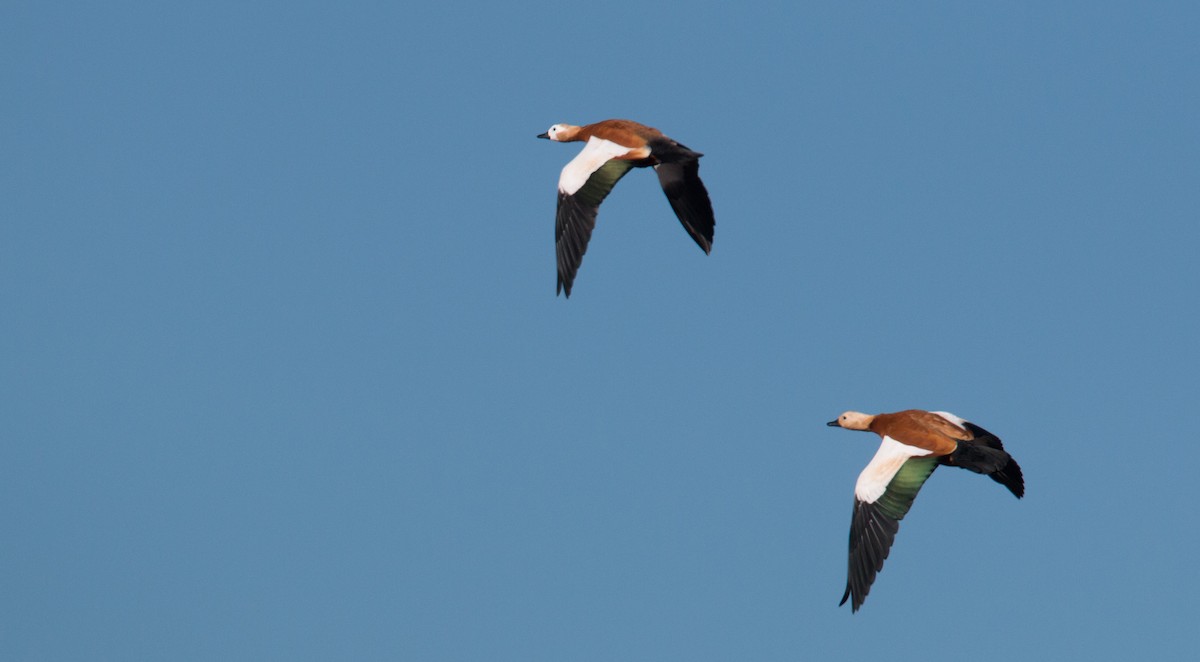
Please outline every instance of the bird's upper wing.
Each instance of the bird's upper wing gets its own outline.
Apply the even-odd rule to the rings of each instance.
[[[581,152],[563,170],[559,182],[556,221],[556,245],[558,278],[557,291],[570,296],[572,284],[593,231],[599,206],[615,185],[632,167],[629,161],[615,159],[630,150],[610,141],[592,137]]]
[[[973,434],[974,438],[972,443],[979,444],[1003,453],[1004,461],[998,468],[990,472],[989,476],[995,481],[1003,485],[1008,489],[1018,498],[1022,498],[1024,494],[1024,482],[1022,470],[1017,462],[1005,450],[1001,441],[998,437],[981,427],[969,422],[964,421],[963,426]]]
[[[856,486],[856,494],[849,539],[849,554],[847,586],[840,605],[851,599],[852,611],[857,611],[865,599],[876,576],[888,555],[899,527],[899,521],[905,516],[921,487],[937,466],[937,458],[929,456],[927,451],[905,445],[885,436],[876,455],[863,471]]]
[[[708,254],[711,250],[715,225],[714,212],[706,189],[698,174],[699,161],[694,160],[680,162],[660,163],[655,169],[664,192],[676,214],[685,229],[697,244]]]

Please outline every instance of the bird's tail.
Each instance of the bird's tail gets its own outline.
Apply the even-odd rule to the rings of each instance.
[[[940,457],[938,463],[959,467],[990,476],[993,480],[1003,485],[1019,499],[1024,496],[1024,484],[1023,475],[1019,465],[1004,449],[999,438],[980,427],[970,423],[964,423],[975,437],[969,441],[960,441],[956,450],[952,454]]]

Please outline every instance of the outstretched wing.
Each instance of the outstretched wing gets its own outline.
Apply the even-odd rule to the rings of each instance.
[[[839,606],[851,599],[852,611],[857,611],[863,603],[877,574],[888,556],[901,520],[907,513],[920,489],[938,465],[937,457],[908,457],[895,471],[882,493],[871,501],[869,492],[864,499],[863,480],[875,464],[875,460],[864,471],[857,488],[849,540],[849,554],[847,586]],[[884,445],[875,458],[879,459],[889,439],[885,438]]]
[[[632,167],[628,161],[614,159],[630,150],[612,142],[592,137],[583,151],[563,169],[559,182],[556,221],[556,243],[558,278],[557,292],[570,296],[572,285],[593,231],[599,206],[615,185]]]
[[[1001,441],[998,437],[977,425],[969,422],[964,422],[965,427],[973,434],[974,440],[968,443],[981,445],[999,452],[1001,459],[998,467],[987,474],[995,481],[1003,485],[1008,489],[1018,498],[1022,498],[1024,494],[1024,482],[1022,470],[1016,461],[1005,450]]]
[[[697,244],[708,254],[711,250],[715,225],[714,213],[708,193],[698,174],[698,160],[691,160],[682,162],[660,163],[655,169],[664,192],[677,216],[685,229]]]

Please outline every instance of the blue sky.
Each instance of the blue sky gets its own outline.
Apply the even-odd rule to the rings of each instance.
[[[399,3],[9,4],[0,9],[0,492],[0,658],[16,660],[135,659],[691,660],[902,659],[1170,659],[1196,650],[1196,444],[1200,211],[1200,11],[1191,3],[842,3],[453,4],[416,8]],[[893,411],[912,407],[953,411],[999,434],[1026,471],[1025,500],[970,472],[939,470],[922,491],[862,612],[841,608],[853,482],[876,448],[874,438],[824,427],[841,410]],[[554,122],[586,123],[612,117],[637,119],[706,154],[701,169],[718,217],[713,255],[705,257],[683,232],[649,172],[631,172],[606,201],[570,301],[554,297],[554,185],[577,148],[533,139]]]

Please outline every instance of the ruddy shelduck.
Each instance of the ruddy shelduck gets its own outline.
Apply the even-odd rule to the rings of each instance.
[[[563,168],[559,181],[556,222],[557,292],[570,296],[574,280],[591,236],[599,206],[615,185],[631,168],[654,167],[664,192],[684,228],[706,254],[711,251],[715,223],[713,209],[706,189],[698,175],[698,160],[702,155],[666,136],[658,130],[629,120],[611,119],[584,126],[556,124],[537,137],[560,142],[587,141],[584,149]]]
[[[878,451],[859,476],[855,488],[855,500],[849,543],[848,581],[840,605],[849,599],[855,612],[861,607],[877,574],[888,556],[901,520],[908,511],[919,490],[938,465],[956,466],[987,475],[1007,488],[1019,499],[1024,495],[1024,479],[1019,465],[1004,449],[1000,439],[984,429],[950,413],[907,410],[901,412],[870,415],[849,410],[826,425],[848,429],[874,432],[883,439]]]

